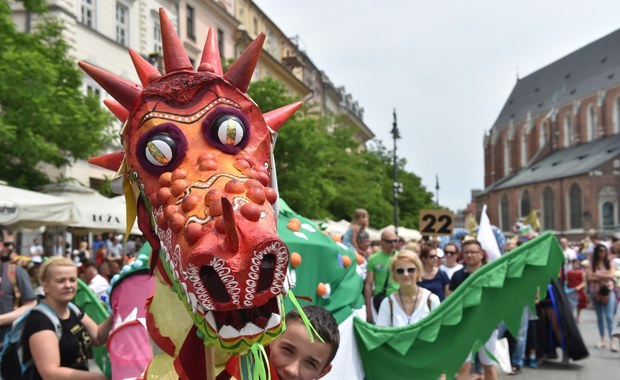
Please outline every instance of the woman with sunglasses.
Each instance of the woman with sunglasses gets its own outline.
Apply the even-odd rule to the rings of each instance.
[[[416,285],[420,279],[422,264],[418,256],[413,251],[403,250],[392,258],[390,264],[390,270],[394,279],[398,282],[400,288],[389,296],[385,298],[381,304],[376,322],[376,325],[381,326],[399,327],[414,323],[425,317],[428,313],[440,304],[439,298],[428,290]]]
[[[420,258],[423,264],[421,276],[420,286],[427,289],[439,297],[440,301],[444,300],[448,290],[450,279],[446,273],[439,268],[439,260],[436,249],[433,245],[427,244],[423,244],[421,248]]]

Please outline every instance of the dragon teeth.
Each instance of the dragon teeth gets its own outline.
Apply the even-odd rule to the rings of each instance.
[[[240,334],[244,336],[251,336],[259,334],[265,331],[251,322],[249,322],[241,329]]]
[[[268,330],[277,326],[281,323],[281,317],[279,314],[273,313],[272,313],[270,317],[266,326],[265,330]]]
[[[236,338],[240,336],[240,332],[236,329],[233,327],[228,325],[224,325],[219,331],[218,334],[221,338],[225,339],[229,339]]]

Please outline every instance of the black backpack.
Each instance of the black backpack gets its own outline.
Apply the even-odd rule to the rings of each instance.
[[[31,312],[38,312],[43,314],[53,323],[58,341],[60,341],[62,334],[62,326],[58,317],[51,307],[44,303],[40,303],[25,313],[19,318],[13,322],[11,329],[6,333],[0,355],[0,374],[3,379],[18,380],[22,379],[28,368],[33,365],[32,359],[25,363],[23,361],[23,344],[22,339],[23,329],[26,321]],[[69,307],[79,318],[82,314],[81,310],[73,303],[69,303]]]

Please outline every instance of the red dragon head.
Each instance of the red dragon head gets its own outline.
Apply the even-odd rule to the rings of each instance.
[[[160,12],[165,70],[163,76],[136,52],[129,50],[142,86],[80,61],[81,68],[101,85],[116,101],[106,101],[106,105],[124,124],[121,134],[124,151],[93,158],[92,163],[119,171],[123,175],[125,194],[136,203],[139,227],[153,248],[151,269],[157,268],[185,305],[206,342],[228,351],[241,351],[257,341],[266,343],[282,331],[280,295],[283,291],[289,256],[287,247],[277,235],[277,191],[272,150],[276,131],[302,104],[297,103],[263,114],[246,93],[265,38],[264,34],[259,35],[224,75],[214,31],[210,28],[200,64],[195,72],[167,15],[161,8]],[[129,207],[128,214],[132,222],[136,212]]]

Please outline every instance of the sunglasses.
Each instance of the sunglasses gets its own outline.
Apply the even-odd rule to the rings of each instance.
[[[391,240],[385,239],[381,239],[385,242],[391,244],[396,244],[398,241],[398,239]]]
[[[395,270],[396,274],[401,275],[402,275],[406,272],[405,271],[409,274],[411,274],[415,273],[416,269],[415,267],[410,267],[408,268],[396,268]]]
[[[428,255],[427,257],[430,259],[434,259],[438,257],[437,255]]]
[[[456,255],[457,253],[458,252],[452,251],[444,251],[445,255]]]
[[[10,247],[14,245],[14,243],[12,242],[5,242],[3,243],[4,247]]]

